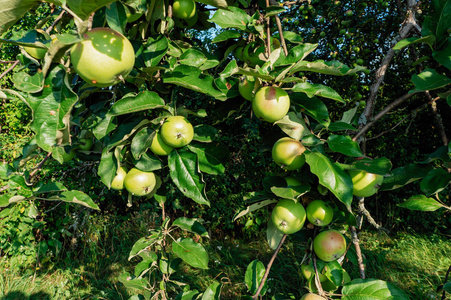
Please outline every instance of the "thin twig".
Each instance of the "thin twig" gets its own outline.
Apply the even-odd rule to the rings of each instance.
[[[266,270],[261,282],[255,294],[255,295],[252,296],[253,299],[257,299],[258,298],[260,293],[269,274],[269,272],[273,263],[285,240],[287,236],[287,234],[284,234],[279,244],[269,262],[266,268]]]
[[[49,152],[46,156],[35,168],[30,174],[30,178],[32,178],[37,172],[38,171],[40,170],[45,163],[50,157],[52,154],[52,152]]]
[[[268,59],[271,53],[271,32],[270,23],[270,19],[269,15],[266,19],[267,25],[267,46],[266,50]],[[268,8],[270,5],[269,0],[266,0],[266,7]]]
[[[16,60],[11,66],[0,75],[0,79],[7,75],[10,71],[11,71],[18,65],[20,61],[18,60]]]
[[[54,21],[46,30],[47,33],[50,33],[58,22],[61,20],[66,12],[67,11],[63,10]]]
[[[358,237],[357,232],[355,226],[350,226],[351,238],[356,250],[357,259],[358,261],[358,265],[360,276],[361,279],[365,279],[365,268],[362,255]]]
[[[361,197],[359,201],[359,206],[358,213],[361,214],[365,215],[369,223],[375,227],[378,231],[381,230],[387,233],[388,235],[389,231],[389,230],[378,224],[377,223],[371,215],[369,211],[365,208],[364,203],[364,197]]]
[[[278,30],[279,31],[280,41],[284,51],[285,56],[288,56],[288,51],[285,40],[283,33],[281,22],[279,17],[276,14],[275,18]]]

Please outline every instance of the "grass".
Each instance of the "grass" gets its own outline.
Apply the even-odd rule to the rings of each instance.
[[[119,276],[125,272],[132,273],[136,262],[127,261],[128,254],[134,242],[146,233],[146,224],[156,217],[149,213],[144,212],[125,218],[111,216],[91,217],[91,223],[83,230],[84,240],[79,240],[75,246],[66,245],[57,256],[42,262],[38,270],[33,265],[25,268],[10,267],[6,258],[0,259],[0,300],[41,299],[106,299],[117,300],[128,299],[133,294],[118,281]],[[366,273],[368,278],[376,278],[388,281],[403,289],[414,299],[440,299],[441,294],[436,292],[437,287],[443,283],[445,272],[451,264],[451,244],[448,237],[436,235],[426,236],[404,233],[391,237],[370,232],[366,232],[361,235],[361,243],[366,262]],[[191,288],[203,291],[213,280],[223,282],[222,299],[238,299],[249,294],[243,279],[248,264],[257,258],[266,265],[272,254],[263,235],[255,237],[254,241],[218,235],[206,244],[210,259],[209,270],[194,269],[184,266],[176,279],[190,284]],[[292,296],[298,300],[305,291],[300,273],[300,264],[305,252],[306,244],[297,242],[295,238],[289,238],[284,245],[271,270],[269,277],[269,297],[279,293]],[[353,279],[358,277],[357,268],[348,260],[344,265]]]

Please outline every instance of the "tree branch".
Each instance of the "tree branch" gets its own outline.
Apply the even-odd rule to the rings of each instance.
[[[362,255],[358,237],[356,229],[354,226],[350,226],[350,230],[351,234],[352,242],[354,244],[358,261],[358,265],[360,276],[360,278],[365,279],[365,268]]]
[[[17,61],[14,61],[12,65],[0,75],[0,79],[7,75],[7,74],[11,71],[18,65],[20,61],[19,60],[15,60]]]
[[[363,215],[361,214],[365,215],[365,216],[370,224],[375,227],[378,231],[382,230],[388,234],[389,232],[389,230],[378,224],[377,223],[373,217],[371,215],[369,211],[365,208],[364,203],[364,197],[360,197],[359,204],[358,214]]]

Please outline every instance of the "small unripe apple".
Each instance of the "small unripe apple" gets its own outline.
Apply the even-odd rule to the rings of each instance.
[[[326,262],[330,262],[336,260],[344,254],[346,250],[346,241],[344,237],[341,233],[336,230],[331,229],[331,230],[322,231],[316,236],[313,242],[313,247],[314,251],[318,258]]]
[[[270,86],[272,87],[263,87],[259,89],[255,95],[252,105],[253,110],[256,116],[263,119],[265,121],[272,123],[281,119],[288,113],[290,106],[290,99],[287,93],[282,88],[276,87]]]
[[[383,181],[383,175],[372,174],[362,170],[349,170],[352,179],[353,185],[353,195],[360,197],[369,197],[375,194],[381,185]]]
[[[273,209],[271,215],[271,219],[276,228],[280,231],[285,234],[291,234],[296,232],[300,230],[303,226],[305,222],[306,216],[305,210],[301,203],[294,201],[290,199],[281,199],[276,205]]]
[[[136,168],[132,168],[126,175],[124,179],[124,186],[130,194],[137,196],[143,196],[151,193],[154,189],[156,185],[156,175],[152,172],[145,172],[140,170]]]
[[[283,137],[277,141],[274,145],[272,149],[272,157],[276,164],[287,170],[295,170],[300,168],[304,165],[305,161],[305,157],[304,153],[306,149],[305,148],[300,141],[287,137]]]
[[[181,116],[169,116],[164,122],[160,129],[161,136],[165,144],[171,147],[176,148],[180,148],[185,146],[189,144],[192,140],[194,136],[194,129],[192,125],[185,117]]]
[[[328,204],[321,200],[315,200],[308,204],[308,205],[306,209],[307,217],[310,223],[311,223],[317,226],[324,226],[329,225],[333,218],[333,210]]]
[[[112,189],[117,190],[122,190],[124,187],[124,180],[128,170],[124,167],[121,167],[117,170],[116,175],[113,179],[111,186]]]

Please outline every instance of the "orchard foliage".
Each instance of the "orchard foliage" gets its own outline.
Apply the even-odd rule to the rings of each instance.
[[[217,129],[233,115],[252,115],[252,121],[264,127],[268,123],[275,127],[270,138],[275,170],[259,180],[263,190],[248,191],[245,209],[236,213],[234,221],[257,210],[283,207],[302,207],[301,212],[289,217],[303,216],[295,230],[279,230],[286,221],[279,215],[276,224],[268,218],[266,236],[275,257],[288,236],[304,226],[305,208],[314,200],[322,200],[331,210],[324,227],[309,223],[295,235],[312,245],[302,260],[304,265],[314,266],[315,274],[306,278],[306,287],[312,292],[348,300],[362,297],[408,299],[404,292],[390,283],[375,279],[366,279],[356,232],[366,212],[362,195],[355,192],[352,173],[368,173],[379,178],[367,196],[397,189],[419,181],[421,192],[398,206],[421,211],[451,210],[445,195],[451,181],[451,146],[446,128],[437,109],[437,103],[451,106],[450,0],[433,0],[425,4],[422,18],[415,18],[419,9],[417,1],[297,1],[293,2],[204,0],[200,1],[141,0],[115,1],[61,0],[37,1],[1,0],[0,25],[0,43],[20,47],[13,67],[2,75],[11,74],[11,86],[1,86],[0,99],[7,101],[20,99],[31,109],[33,136],[16,159],[0,164],[0,177],[5,183],[0,196],[0,207],[14,207],[27,200],[35,212],[40,201],[62,201],[99,209],[88,193],[68,189],[62,183],[40,181],[37,175],[41,166],[52,158],[62,164],[73,159],[98,162],[97,175],[106,188],[128,192],[128,206],[140,195],[147,201],[156,201],[161,209],[162,223],[136,242],[128,258],[138,260],[133,274],[123,274],[120,280],[126,287],[140,291],[134,298],[220,299],[221,282],[213,282],[205,291],[191,290],[189,286],[173,278],[183,263],[199,269],[208,269],[209,256],[201,242],[211,237],[199,218],[178,217],[173,220],[167,215],[173,189],[207,210],[216,203],[207,197],[205,177],[226,174],[227,145],[219,138],[228,134]],[[422,109],[432,108],[442,145],[422,160],[397,166],[386,157],[372,157],[367,151],[369,129],[390,111],[412,99],[423,99]],[[398,76],[408,76],[408,82],[378,106],[377,97],[388,68],[395,55],[414,60],[409,70],[400,68]],[[248,267],[244,280],[253,300],[268,293],[267,278],[272,262],[266,267],[256,259]],[[325,253],[312,241],[331,231],[344,238],[337,251],[322,262],[314,253]],[[48,12],[33,30],[7,30],[20,23],[24,14],[38,7]],[[359,269],[362,278],[351,280],[341,263],[346,254],[346,231],[358,259],[350,258]],[[193,109],[185,105],[195,97],[222,104]],[[374,27],[379,18],[398,26],[394,32],[392,26]],[[182,130],[169,122],[176,119],[190,125]],[[289,141],[296,149],[287,148],[279,141]],[[129,179],[135,174],[146,174],[144,179]],[[269,150],[260,154],[271,157]],[[449,284],[442,287],[449,293]]]

